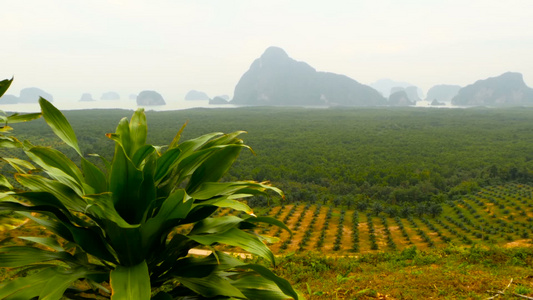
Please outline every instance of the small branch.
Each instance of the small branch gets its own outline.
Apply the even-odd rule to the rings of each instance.
[[[485,299],[488,299],[486,300],[493,299],[494,299],[500,296],[501,295],[506,295],[505,291],[510,287],[513,281],[513,279],[512,278],[506,288],[501,291],[493,291],[487,290],[488,293],[495,294],[494,296]],[[533,297],[530,297],[525,295],[514,293],[510,293],[514,296],[519,297],[525,299],[533,300]]]
[[[513,295],[521,298],[533,300],[533,297],[530,297],[525,295],[514,293],[512,293]]]

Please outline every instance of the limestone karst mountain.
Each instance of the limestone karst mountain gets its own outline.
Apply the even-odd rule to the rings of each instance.
[[[398,106],[415,105],[417,101],[412,101],[405,90],[401,90],[396,92],[395,92],[390,95],[388,100],[388,104],[394,106]]]
[[[120,95],[116,92],[111,91],[103,93],[101,97],[99,98],[102,100],[118,100],[120,99]]]
[[[452,100],[453,105],[469,106],[480,105],[494,106],[517,105],[533,105],[533,90],[527,86],[523,80],[522,74],[513,72],[508,72],[499,76],[488,78],[484,80],[479,80],[472,84],[461,88],[456,96]]]
[[[249,69],[241,78],[235,88],[232,104],[243,105],[294,105],[298,106],[347,105],[361,106],[382,105],[386,104],[386,100],[377,91],[346,76],[327,72],[318,72],[305,62],[297,61],[289,57],[283,49],[276,47],[269,47],[261,56],[253,62]]]
[[[229,104],[229,101],[219,96],[217,96],[212,99],[209,100],[209,104],[212,105],[218,105],[225,104]]]
[[[46,92],[41,89],[34,87],[30,87],[32,88],[25,88],[20,91],[20,95],[18,99],[19,103],[37,103],[40,97],[44,98],[49,101],[53,103],[53,96],[50,94]]]
[[[385,97],[387,98],[393,93],[400,90],[396,90],[396,88],[402,88],[404,89],[409,86],[412,86],[412,84],[405,82],[401,81],[396,81],[388,78],[384,78],[376,81],[368,85],[375,89],[379,92]]]
[[[34,87],[29,88],[25,88],[21,90],[19,96],[11,95],[7,94],[2,96],[0,101],[4,104],[30,103],[37,103],[40,97],[44,98],[53,103],[53,96],[46,92],[41,89]]]
[[[81,96],[79,101],[85,102],[88,101],[95,101],[90,93],[83,93]]]
[[[185,100],[208,100],[210,99],[208,95],[205,93],[200,91],[194,90],[190,90],[185,96]]]
[[[146,90],[139,93],[136,99],[137,105],[142,106],[151,106],[162,105],[166,105],[166,103],[162,96],[158,92],[154,91]]]

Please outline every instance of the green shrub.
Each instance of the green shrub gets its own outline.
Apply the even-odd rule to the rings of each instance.
[[[116,133],[106,135],[115,142],[115,153],[112,161],[105,161],[106,170],[102,170],[83,156],[73,130],[63,114],[42,97],[39,101],[44,119],[58,137],[80,155],[82,169],[58,150],[33,145],[27,141],[22,142],[14,137],[1,136],[1,146],[20,148],[33,161],[7,160],[16,170],[15,179],[24,189],[20,190],[7,185],[9,191],[0,194],[0,211],[16,211],[46,228],[49,232],[59,236],[60,240],[49,237],[19,237],[34,244],[29,246],[5,246],[0,248],[0,267],[27,269],[29,274],[0,284],[0,299],[61,299],[66,292],[70,298],[79,293],[99,293],[115,299],[197,299],[201,298],[276,299],[299,298],[290,284],[261,265],[245,263],[214,248],[217,244],[234,246],[263,258],[274,264],[274,255],[264,243],[264,238],[253,231],[260,223],[272,224],[288,230],[284,224],[270,217],[256,217],[248,206],[235,198],[263,195],[270,191],[283,195],[280,190],[267,184],[249,181],[219,182],[234,162],[243,148],[249,148],[238,137],[242,132],[227,134],[213,133],[180,143],[181,130],[166,148],[146,144],[147,132],[146,118],[143,109],[135,111],[131,119],[124,118],[119,122]],[[228,208],[248,213],[242,218],[234,216],[212,217],[217,208]],[[188,256],[189,249],[204,245],[214,250],[211,255],[199,258]],[[70,289],[81,279],[91,287],[86,290]],[[174,233],[182,226],[192,226],[188,234]],[[19,116],[4,118],[5,123],[24,119]],[[5,188],[7,180],[2,176],[0,180]],[[35,114],[25,118],[39,117]]]

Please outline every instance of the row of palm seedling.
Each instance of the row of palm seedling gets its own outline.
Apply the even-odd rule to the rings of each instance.
[[[367,224],[369,233],[369,237],[370,245],[371,250],[378,250],[379,248],[376,239],[375,230],[374,225],[372,219],[372,215],[371,213],[367,213]]]
[[[395,219],[395,221],[399,228],[404,238],[408,245],[411,245],[412,243],[412,242],[408,233],[406,230],[404,225],[400,217],[398,216],[396,216]]]
[[[307,211],[311,205],[312,204],[308,203],[304,207],[298,218],[292,227],[292,231],[295,232],[299,230],[301,224],[307,213]],[[280,250],[284,251],[288,248],[289,244],[293,243],[292,242],[292,236],[289,236],[288,238],[284,240],[280,247]],[[298,206],[294,205],[293,207],[295,211],[295,208]],[[287,219],[291,217],[289,216],[284,217]]]
[[[326,214],[325,220],[323,225],[317,242],[315,246],[316,249],[319,250],[323,247],[325,238],[326,236],[327,230],[329,227],[329,223],[331,219],[333,211],[333,207],[330,206]]]
[[[436,232],[443,242],[447,243],[451,241],[451,239],[442,233],[440,229],[438,228],[426,218],[421,218],[422,223],[424,223],[432,232]]]
[[[352,247],[351,251],[354,252],[359,252],[359,218],[358,211],[356,210],[355,209],[352,215]]]
[[[310,222],[305,230],[304,234],[298,245],[298,251],[303,251],[306,247],[310,239],[313,232],[313,229],[316,223],[317,217],[319,216],[321,209],[321,204],[318,204],[311,218]]]
[[[429,247],[434,247],[434,243],[431,239],[426,233],[425,231],[421,229],[415,221],[412,216],[408,216],[407,219],[409,222],[413,227],[417,233],[422,239]]]
[[[282,250],[294,246],[296,251],[309,250],[322,250],[327,239],[329,247],[338,252],[344,249],[354,252],[360,252],[363,244],[369,245],[371,250],[403,248],[407,245],[436,245],[438,241],[444,244],[450,242],[461,243],[469,245],[476,243],[505,243],[522,239],[531,239],[533,232],[533,216],[529,211],[525,217],[518,210],[527,211],[527,208],[533,201],[529,196],[533,188],[528,188],[527,192],[498,192],[496,188],[484,190],[475,195],[468,195],[459,200],[447,201],[448,207],[444,207],[445,213],[439,217],[433,217],[419,218],[412,216],[404,218],[397,216],[392,219],[385,214],[381,213],[376,216],[375,212],[365,211],[367,224],[361,227],[360,221],[361,211],[336,209],[332,207],[325,208],[311,204],[290,205],[282,209],[275,207],[261,215],[274,215],[286,223],[294,232],[298,232],[292,240],[284,241],[274,247]],[[393,231],[389,224],[392,222],[398,225],[398,231]],[[347,226],[351,226],[348,230],[351,237],[349,241],[345,240]],[[399,243],[400,233],[404,240]],[[313,245],[309,248],[310,241],[315,241]],[[346,247],[345,242],[351,243],[350,247]],[[299,211],[303,211],[299,216],[295,216]],[[336,225],[334,230],[330,222]],[[347,215],[349,220],[350,224],[346,222]],[[317,227],[318,220],[322,220]],[[365,232],[364,238],[360,235]],[[277,232],[272,233],[279,236]]]
[[[386,218],[382,214],[381,219],[382,224],[384,227],[385,234],[386,236],[387,244],[388,248],[392,250],[396,250],[397,248],[395,243],[393,239],[392,240],[392,235],[390,231],[388,223]]]
[[[336,237],[333,248],[334,251],[336,251],[340,250],[341,246],[341,243],[344,230],[344,226],[345,210],[341,210],[339,219],[339,223],[337,228]]]

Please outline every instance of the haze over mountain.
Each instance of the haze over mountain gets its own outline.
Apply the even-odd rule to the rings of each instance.
[[[229,101],[219,96],[217,96],[212,99],[209,100],[209,104],[212,105],[218,105],[229,104]]]
[[[301,106],[328,105],[356,105],[360,106],[377,105],[384,105],[387,101],[374,89],[360,83],[346,76],[327,72],[318,72],[305,62],[297,61],[289,57],[283,49],[276,47],[269,47],[261,56],[252,63],[248,71],[244,73],[235,88],[231,104],[244,105],[297,105]]]
[[[190,90],[185,96],[184,99],[187,100],[208,100],[210,99],[208,95],[205,93],[201,91],[194,90]]]
[[[368,85],[375,89],[383,95],[383,96],[389,98],[390,94],[400,90],[400,89],[397,88],[405,88],[409,86],[412,86],[412,84],[406,82],[391,80],[393,79],[383,78],[385,79],[380,79]]]
[[[411,100],[406,91],[407,90],[400,90],[391,94],[388,99],[388,105],[397,106],[407,106],[414,105],[416,104],[416,100]]]
[[[103,93],[101,97],[100,96],[100,100],[118,100],[120,99],[120,95],[116,92],[112,91],[107,92]]]
[[[460,86],[456,85],[450,85],[442,84],[440,85],[436,85],[430,88],[428,92],[427,93],[426,100],[429,101],[435,101],[435,100],[440,103],[446,102],[449,103],[457,94],[461,88]]]
[[[533,90],[527,86],[523,80],[522,74],[513,72],[508,72],[496,77],[491,77],[483,80],[479,80],[472,84],[461,88],[456,96],[452,100],[453,105],[469,106],[480,105],[496,106],[511,105],[533,105]]]
[[[92,94],[88,93],[83,93],[81,96],[79,101],[95,101],[95,99],[93,99]]]

